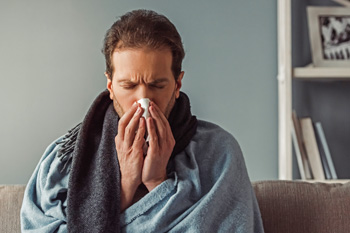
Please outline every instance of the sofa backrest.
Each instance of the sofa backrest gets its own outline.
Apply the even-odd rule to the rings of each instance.
[[[350,182],[345,184],[313,183],[293,181],[261,181],[252,183],[257,197],[262,217],[265,231],[267,233],[350,233]]]
[[[0,233],[20,233],[20,210],[22,203],[25,187],[25,185],[0,185]]]

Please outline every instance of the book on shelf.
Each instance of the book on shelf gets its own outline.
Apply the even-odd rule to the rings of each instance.
[[[326,139],[323,128],[321,122],[316,122],[315,125],[315,129],[317,137],[319,148],[320,153],[322,161],[328,169],[329,175],[330,178],[327,177],[327,173],[326,175],[327,179],[338,179],[331,155]],[[326,169],[325,172],[327,172]]]
[[[297,161],[300,175],[302,180],[307,180],[304,167],[302,158],[300,148],[300,144],[299,146],[295,130],[295,127],[292,123],[292,138]]]
[[[303,143],[302,135],[300,125],[300,123],[296,113],[293,109],[292,116],[292,137],[294,148],[295,153],[298,164],[299,170],[301,177],[301,179],[305,180],[306,179],[312,179],[312,175],[306,153],[304,144]]]
[[[314,179],[319,180],[325,180],[325,172],[323,168],[319,151],[317,143],[314,129],[311,118],[310,117],[300,118],[300,123],[302,134],[303,141],[305,146],[306,152],[313,176]]]
[[[329,167],[328,163],[325,156],[320,147],[320,142],[318,136],[316,136],[317,143],[319,147],[320,156],[322,164],[324,171],[326,180],[327,179],[332,179],[332,178]]]

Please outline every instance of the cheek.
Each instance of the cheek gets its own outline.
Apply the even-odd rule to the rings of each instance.
[[[127,94],[120,91],[118,91],[115,93],[115,97],[118,103],[122,108],[124,111],[128,111],[131,107],[135,100],[132,95],[133,94]]]
[[[158,95],[160,96],[155,97],[153,101],[155,102],[162,112],[164,115],[168,107],[169,103],[171,103],[172,98],[175,98],[174,93],[170,91],[167,92],[162,95]]]

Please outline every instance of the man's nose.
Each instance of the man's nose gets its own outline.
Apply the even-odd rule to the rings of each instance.
[[[150,90],[149,89],[146,85],[141,85],[139,89],[137,95],[138,100],[144,98],[148,98],[152,100],[152,91]]]

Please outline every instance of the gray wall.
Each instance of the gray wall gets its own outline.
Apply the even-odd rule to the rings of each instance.
[[[0,2],[0,107],[1,111],[0,132],[0,184],[26,183],[48,144],[81,121],[94,98],[106,87],[104,59],[100,51],[104,34],[117,17],[128,11],[141,8],[152,9],[164,14],[176,25],[183,39],[186,52],[183,68],[185,72],[183,91],[187,93],[191,99],[193,112],[198,118],[215,122],[233,134],[241,145],[251,180],[277,179],[277,86],[276,77],[277,71],[276,0],[259,1],[245,0],[218,1],[206,0],[194,0],[160,1],[152,0],[78,1],[16,0]]]

